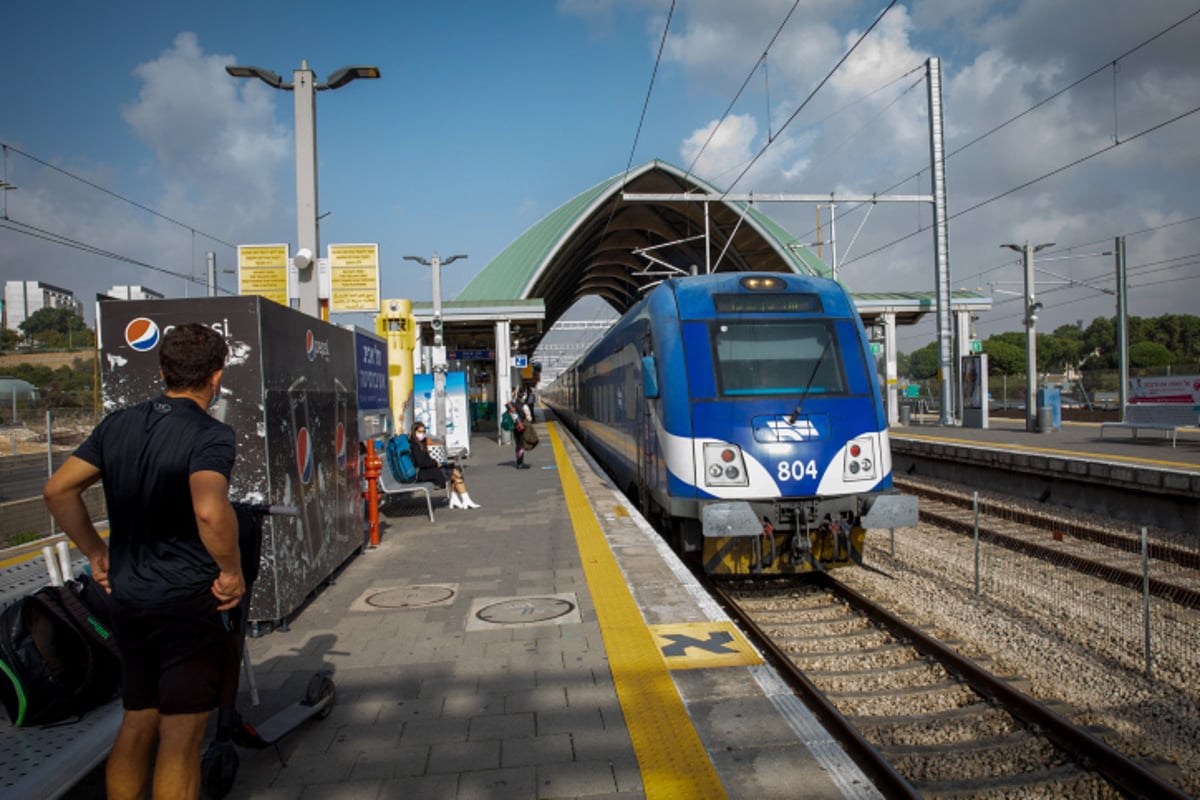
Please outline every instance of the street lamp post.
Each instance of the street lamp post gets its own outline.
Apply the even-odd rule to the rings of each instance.
[[[1038,312],[1042,307],[1041,303],[1035,302],[1034,253],[1052,246],[1056,243],[1030,245],[1027,240],[1024,245],[1004,244],[1000,246],[1023,254],[1024,276],[1024,289],[1026,341],[1026,366],[1027,380],[1025,404],[1026,420],[1026,432],[1035,432],[1037,419],[1035,409],[1036,397],[1036,324]]]
[[[444,348],[440,270],[443,265],[447,265],[459,259],[465,259],[468,255],[460,254],[454,255],[442,260],[436,252],[429,261],[419,256],[405,255],[403,259],[417,262],[430,267],[432,271],[433,313],[432,326],[434,334],[434,355],[433,362],[434,384],[434,418],[431,427],[434,433],[446,440],[446,434],[443,428],[443,422],[446,418],[445,411],[445,389],[447,365]]]
[[[297,255],[293,262],[297,270],[300,311],[327,320],[329,310],[319,297],[318,269],[314,266],[319,250],[315,92],[339,88],[356,79],[373,79],[381,77],[376,66],[357,66],[345,67],[332,73],[324,83],[316,83],[313,71],[309,69],[306,60],[302,60],[301,68],[293,71],[293,83],[285,83],[279,75],[269,70],[253,66],[228,65],[225,69],[233,77],[259,79],[273,88],[294,92],[298,231]]]

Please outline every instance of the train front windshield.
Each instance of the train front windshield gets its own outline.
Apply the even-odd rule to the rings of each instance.
[[[772,320],[768,321],[724,321],[713,325],[713,349],[720,393],[725,396],[785,395],[799,397],[808,394],[845,394],[846,383],[838,341],[831,323],[823,320]]]

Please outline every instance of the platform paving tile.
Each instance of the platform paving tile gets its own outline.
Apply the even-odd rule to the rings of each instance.
[[[430,746],[398,747],[394,746],[387,751],[367,750],[359,753],[351,772],[351,780],[387,779],[425,774],[428,767]]]
[[[279,771],[271,785],[276,786],[293,786],[297,787],[321,784],[333,784],[348,780],[358,758],[358,752],[332,753],[323,753],[318,756],[304,756],[299,751],[289,758],[285,767]]]
[[[563,732],[574,733],[603,730],[605,726],[603,718],[598,708],[592,707],[585,708],[570,708],[537,712],[536,717],[537,724],[536,731],[537,735],[544,735]]]
[[[457,800],[458,775],[440,774],[425,776],[398,778],[383,782],[378,795],[379,800]]]
[[[534,736],[535,730],[535,715],[531,712],[522,712],[518,713],[506,713],[501,715],[479,716],[471,718],[468,733],[468,740],[475,741],[493,739],[505,739],[511,736],[524,737]]]
[[[450,773],[464,773],[475,770],[494,769],[499,768],[501,744],[499,738],[491,740],[444,742],[431,745],[427,774]]]
[[[507,713],[530,712],[536,711],[540,712],[567,708],[566,686],[562,685],[547,684],[540,685],[533,689],[510,693],[505,696],[504,708]]]
[[[542,736],[516,737],[505,737],[501,744],[501,767],[512,767],[571,761],[573,757],[573,748],[570,734],[562,733]]]
[[[305,787],[298,800],[374,800],[378,798],[383,785],[383,781],[375,779],[359,781],[353,780],[339,782],[335,784],[319,784]]]
[[[402,744],[409,746],[425,744],[434,744],[465,741],[469,724],[469,720],[465,718],[435,718],[413,720],[406,722],[400,740]]]
[[[351,751],[358,753],[375,750],[394,750],[398,745],[402,728],[402,724],[388,725],[370,725],[341,725],[335,728],[336,732],[327,752],[336,753]]]
[[[465,693],[448,696],[444,699],[443,713],[448,716],[462,716],[471,717],[503,714],[510,710],[507,707],[507,696],[500,693],[473,693],[469,694]]]
[[[637,759],[628,732],[623,729],[594,729],[571,732],[572,746],[575,758],[579,760],[596,760],[610,758],[626,758]]]
[[[538,798],[562,798],[587,797],[604,793],[614,793],[619,790],[611,763],[604,761],[578,761],[541,765],[536,766]]]

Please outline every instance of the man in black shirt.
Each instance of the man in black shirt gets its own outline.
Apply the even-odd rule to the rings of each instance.
[[[92,575],[116,599],[115,635],[122,657],[123,721],[108,760],[106,779],[109,800],[146,797],[153,758],[153,797],[198,797],[200,785],[200,749],[208,717],[216,702],[231,650],[220,612],[235,607],[246,591],[239,557],[237,520],[227,495],[235,454],[234,430],[205,413],[218,391],[228,347],[220,335],[206,326],[191,324],[170,329],[160,345],[160,366],[167,392],[154,399],[108,415],[47,483],[43,494],[54,519],[89,561]],[[83,490],[102,479],[109,513],[109,542],[99,537],[82,499]]]

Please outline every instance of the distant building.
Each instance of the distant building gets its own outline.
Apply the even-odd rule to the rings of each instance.
[[[44,308],[68,307],[82,316],[83,310],[82,302],[75,298],[71,291],[36,281],[7,281],[5,287],[2,326],[8,330],[20,331],[20,325],[34,313]]]
[[[105,294],[116,299],[129,300],[164,299],[164,295],[147,287],[139,285],[115,285],[108,290]]]

